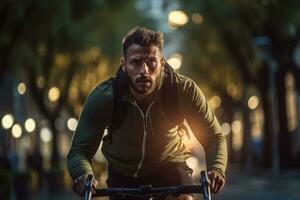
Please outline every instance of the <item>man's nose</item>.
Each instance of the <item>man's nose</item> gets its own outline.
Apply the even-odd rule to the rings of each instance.
[[[147,64],[147,62],[143,62],[141,69],[141,72],[139,73],[144,74],[148,74],[149,72],[149,68]]]

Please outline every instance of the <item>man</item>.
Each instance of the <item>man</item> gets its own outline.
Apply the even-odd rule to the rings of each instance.
[[[206,154],[207,168],[209,175],[211,191],[216,194],[223,186],[225,182],[225,172],[227,161],[226,141],[218,121],[208,106],[203,94],[196,84],[188,78],[172,71],[172,82],[167,74],[168,65],[163,56],[163,34],[144,28],[134,28],[123,38],[123,56],[121,60],[121,73],[125,74],[129,82],[128,86],[122,80],[118,82],[119,76],[105,81],[96,87],[88,97],[81,114],[77,128],[74,135],[71,148],[68,157],[68,167],[74,182],[73,189],[77,194],[82,195],[87,174],[92,174],[91,163],[94,155],[102,139],[104,129],[108,126],[108,134],[103,137],[102,151],[108,162],[108,177],[107,181],[108,187],[137,187],[144,184],[150,184],[154,187],[188,184],[192,184],[191,169],[186,165],[186,160],[191,154],[185,147],[180,133],[182,125],[181,121],[176,121],[166,109],[173,101],[177,101],[178,115],[182,115],[190,125],[196,137],[204,147]],[[177,94],[173,99],[167,99],[164,90],[168,81],[176,87],[176,91],[169,91]],[[179,195],[176,199],[192,199],[192,195]],[[113,84],[125,87],[124,94]],[[94,180],[92,187],[96,187],[98,181]],[[120,100],[115,100],[120,96]]]

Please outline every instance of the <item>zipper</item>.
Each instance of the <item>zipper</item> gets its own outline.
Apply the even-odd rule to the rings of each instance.
[[[143,127],[144,131],[142,147],[142,155],[136,171],[134,174],[135,179],[136,178],[138,177],[138,173],[142,166],[142,164],[145,158],[146,141],[147,135],[147,117],[150,109],[153,104],[153,101],[149,106],[146,112],[146,114],[145,116],[142,110],[136,103],[132,105],[135,105],[139,110],[142,116],[143,120]]]

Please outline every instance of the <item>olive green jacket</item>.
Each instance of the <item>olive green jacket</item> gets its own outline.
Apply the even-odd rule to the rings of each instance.
[[[112,83],[113,77],[99,84],[91,93],[86,101],[80,116],[77,128],[74,134],[71,147],[67,158],[69,171],[73,179],[81,175],[92,173],[91,162],[102,140],[103,140],[102,151],[108,162],[115,169],[124,175],[132,177],[138,177],[148,175],[165,162],[183,162],[190,156],[190,152],[185,148],[181,134],[179,134],[179,125],[173,122],[163,108],[162,100],[160,95],[163,78],[161,80],[152,102],[145,113],[140,109],[128,88],[124,100],[130,103],[126,115],[119,128],[114,133],[103,136],[104,131],[108,124],[112,114],[113,108],[113,96]],[[225,172],[227,161],[227,151],[225,138],[218,121],[208,106],[207,102],[203,94],[197,85],[190,79],[182,75],[177,74],[176,78],[177,86],[178,106],[181,113],[188,123],[196,137],[204,148],[206,155],[207,169],[216,171],[225,178]]]

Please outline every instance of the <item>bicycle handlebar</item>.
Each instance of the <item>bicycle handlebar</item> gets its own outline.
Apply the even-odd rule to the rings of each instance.
[[[200,176],[200,185],[183,185],[179,186],[161,187],[155,188],[150,185],[143,185],[138,188],[122,188],[124,187],[114,188],[96,189],[94,194],[92,196],[91,193],[93,176],[89,175],[86,182],[84,200],[90,200],[91,196],[95,197],[108,196],[135,196],[138,200],[142,195],[146,195],[147,199],[152,199],[159,196],[164,195],[174,194],[175,195],[195,193],[203,194],[203,200],[211,200],[208,177],[206,171],[201,171]]]

